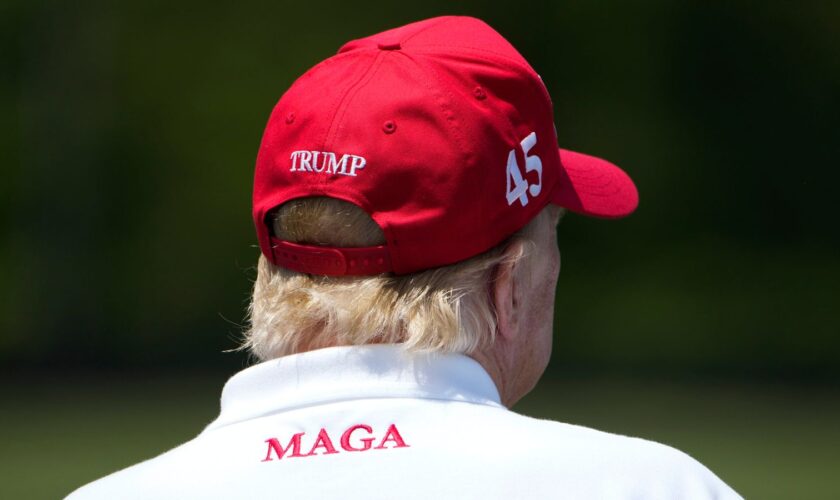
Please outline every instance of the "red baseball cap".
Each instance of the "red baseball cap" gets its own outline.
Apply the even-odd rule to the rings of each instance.
[[[268,121],[257,158],[253,199],[253,216],[262,253],[274,264],[300,272],[324,275],[406,274],[462,261],[494,247],[532,220],[549,202],[588,216],[616,218],[632,214],[638,203],[638,192],[629,176],[609,161],[558,148],[551,99],[540,77],[512,45],[483,21],[470,17],[446,16],[421,21],[346,43],[336,54],[313,67],[298,79],[279,100]],[[274,237],[269,212],[292,199],[325,195],[350,202],[365,210],[384,231],[386,245],[360,248],[340,248],[297,244]]]

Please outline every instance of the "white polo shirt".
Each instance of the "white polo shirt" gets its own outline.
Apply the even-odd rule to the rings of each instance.
[[[223,389],[220,416],[193,439],[161,455],[88,484],[69,495],[69,499],[265,499],[269,498],[418,499],[729,499],[742,498],[705,467],[682,452],[654,442],[596,431],[588,428],[526,417],[503,408],[497,390],[487,372],[475,361],[464,355],[409,354],[393,344],[359,347],[335,347],[285,357],[252,366],[231,377]]]

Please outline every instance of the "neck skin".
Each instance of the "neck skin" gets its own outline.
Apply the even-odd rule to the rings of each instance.
[[[547,366],[548,359],[544,354],[533,350],[534,344],[517,345],[511,343],[503,337],[497,337],[493,345],[488,348],[470,353],[469,356],[478,362],[487,372],[496,386],[500,396],[501,402],[504,406],[510,408],[533,389]]]
[[[533,240],[537,249],[523,259],[504,259],[496,270],[491,285],[491,298],[497,319],[493,342],[469,354],[474,359],[486,370],[496,385],[502,402],[506,407],[510,407],[533,389],[548,365],[552,347],[555,290],[560,267],[560,256],[556,238],[556,226],[559,210],[550,226],[544,224]],[[512,255],[522,254],[523,250],[517,246],[523,243],[516,243],[507,249]]]
[[[509,408],[519,400],[525,394],[517,395],[512,386],[514,385],[507,382],[509,378],[507,370],[504,368],[505,364],[498,358],[498,354],[494,351],[487,353],[483,351],[477,351],[469,355],[480,364],[487,372],[495,384],[500,395],[501,402],[505,407]]]

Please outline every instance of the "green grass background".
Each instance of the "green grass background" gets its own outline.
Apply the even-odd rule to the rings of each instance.
[[[518,412],[651,439],[675,446],[701,461],[746,498],[765,499],[837,499],[840,464],[840,395],[836,389],[763,385],[612,378],[570,378],[544,381],[515,408]],[[7,397],[0,413],[0,425],[4,434],[0,455],[0,499],[60,498],[84,483],[157,454],[193,437],[217,415],[219,395],[225,376],[192,374],[144,378],[123,376],[62,379],[57,377],[23,385],[6,382],[0,388]]]

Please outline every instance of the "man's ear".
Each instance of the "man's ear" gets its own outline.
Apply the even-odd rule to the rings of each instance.
[[[496,312],[497,324],[497,329],[500,336],[507,340],[513,339],[518,333],[519,314],[517,272],[521,261],[519,257],[523,250],[522,242],[515,242],[505,250],[502,261],[497,265],[494,274],[494,279],[491,285],[491,297]]]

